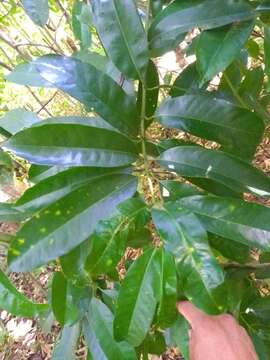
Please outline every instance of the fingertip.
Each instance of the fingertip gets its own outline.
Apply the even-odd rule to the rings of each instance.
[[[186,320],[190,323],[191,326],[195,326],[195,324],[202,320],[202,318],[204,315],[205,314],[194,305],[190,302],[188,301],[182,301],[177,303],[177,308],[180,314],[184,316]]]

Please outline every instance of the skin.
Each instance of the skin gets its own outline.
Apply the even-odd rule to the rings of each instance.
[[[258,360],[254,347],[245,329],[239,325],[231,315],[227,314],[215,316],[211,316],[207,315],[193,305],[192,303],[185,301],[177,304],[178,311],[184,316],[191,326],[189,347],[190,351],[190,360]]]

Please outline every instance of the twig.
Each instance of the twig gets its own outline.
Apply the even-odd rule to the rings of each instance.
[[[53,51],[58,54],[58,53],[54,47],[52,46],[47,45],[43,44],[37,44],[29,42],[27,43],[16,44],[16,46],[17,48],[22,46],[41,47],[49,49]]]
[[[0,66],[5,68],[10,71],[12,71],[12,67],[11,67],[3,62],[1,60],[0,62]]]
[[[12,40],[7,38],[6,36],[1,33],[0,34],[0,40],[1,40],[11,47],[12,48],[17,51],[20,56],[25,60],[29,60],[30,59],[27,54],[25,54],[18,48],[17,47]],[[28,57],[27,59],[25,58]]]
[[[69,25],[70,25],[71,21],[69,15],[66,10],[63,6],[59,0],[56,0],[56,4],[57,3],[59,7],[62,11],[64,14]]]
[[[54,99],[58,92],[57,90],[50,99],[45,103],[44,104],[37,112],[38,115],[44,108],[45,111],[45,107]]]
[[[220,265],[224,268],[233,268],[246,269],[257,270],[261,269],[270,268],[270,263],[259,263],[255,264],[253,263],[241,264],[233,262],[229,263],[221,263]]]
[[[45,298],[47,297],[47,293],[43,288],[39,281],[30,273],[27,274],[30,279],[36,286]]]
[[[41,101],[32,90],[31,87],[27,86],[26,87],[31,94],[41,107],[43,107],[44,111],[46,111],[49,116],[52,117],[53,117],[53,116],[48,109],[47,110],[45,106],[44,108],[44,104]]]
[[[25,58],[25,56],[16,46],[11,40],[7,39],[0,34],[0,40],[2,40],[8,45],[16,51],[17,51],[20,56],[25,60],[29,60]],[[32,89],[28,86],[26,86],[26,87],[30,93],[38,103],[42,108],[44,105],[41,101],[36,95]],[[4,47],[0,47],[0,49],[3,53],[9,62],[12,67],[14,67],[14,65],[12,61],[8,55],[3,48]],[[45,108],[44,107],[44,111],[46,111],[49,116],[52,117],[52,114]],[[11,69],[12,71],[12,68]]]

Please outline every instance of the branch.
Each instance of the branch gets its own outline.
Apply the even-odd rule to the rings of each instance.
[[[43,110],[44,110],[46,111],[45,107],[54,99],[58,92],[57,90],[50,99],[37,111],[37,115],[38,114]]]
[[[3,62],[1,60],[0,62],[0,66],[5,68],[10,71],[12,71],[12,67],[11,67]]]
[[[233,262],[229,263],[223,263],[219,264],[224,268],[226,269],[229,268],[236,268],[243,269],[258,270],[267,269],[265,268],[270,268],[270,263],[254,263],[240,264],[238,263]]]
[[[70,17],[66,10],[63,6],[59,0],[56,0],[56,2],[58,5],[60,9],[61,9],[65,16],[68,23],[68,24],[72,24],[71,23]]]

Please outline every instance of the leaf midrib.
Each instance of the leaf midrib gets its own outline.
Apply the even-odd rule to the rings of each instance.
[[[104,249],[99,256],[99,258],[97,262],[94,266],[91,272],[95,273],[95,270],[103,260],[103,258],[113,242],[114,238],[116,237],[118,233],[121,229],[123,225],[125,225],[129,226],[132,221],[133,221],[135,216],[141,211],[142,211],[142,207],[138,209],[129,216],[131,217],[125,216],[123,218],[118,225],[114,230],[111,235],[109,240],[106,245]]]
[[[160,115],[160,113],[156,115],[156,118],[168,117],[169,118],[177,118],[175,119],[183,118],[189,120],[191,120],[208,124],[214,125],[218,127],[227,129],[237,131],[237,132],[249,135],[254,135],[254,133],[247,130],[245,130],[241,128],[230,127],[225,125],[224,123],[218,123],[211,121],[203,119],[203,120],[190,116],[186,115],[178,115],[162,113]]]
[[[125,32],[123,29],[120,19],[118,15],[117,1],[119,2],[119,0],[114,0],[113,1],[113,7],[114,5],[116,19],[118,23],[119,27],[120,30],[126,46],[128,52],[131,60],[133,64],[138,76],[140,80],[141,81],[143,82],[139,69],[137,66],[136,61],[134,61],[135,56],[131,47],[129,47],[129,43],[126,37]]]
[[[193,267],[196,271],[203,284],[205,289],[208,294],[209,298],[212,299],[212,300],[218,310],[218,305],[215,300],[215,299],[211,293],[208,289],[203,279],[200,274],[199,269],[197,269],[197,265],[196,260],[194,257],[194,253],[197,253],[197,249],[194,247],[196,250],[196,251],[191,253],[190,255],[190,259],[191,257],[193,263]],[[165,207],[164,211],[165,210],[169,217],[176,226],[181,236],[181,237],[184,241],[185,246],[188,250],[189,246],[189,243],[185,236],[184,232],[182,231],[181,227],[175,219]],[[193,245],[191,241],[191,245],[193,248]]]
[[[128,335],[130,332],[130,328],[132,327],[133,321],[134,318],[137,313],[136,309],[137,309],[138,304],[140,296],[141,291],[140,290],[145,286],[143,286],[146,280],[146,275],[148,274],[148,270],[152,263],[154,256],[155,258],[156,252],[158,250],[154,249],[149,259],[142,278],[141,285],[139,288],[139,292],[138,290],[137,295],[133,308],[134,310],[131,315],[127,331]]]
[[[121,193],[121,189],[125,187],[134,181],[134,179],[128,179],[130,180],[124,183],[121,188],[118,188],[111,192],[106,196],[96,202],[89,207],[79,212],[78,213],[63,224],[63,223],[56,227],[53,231],[48,234],[46,234],[46,237],[39,238],[37,242],[35,244],[31,243],[29,247],[24,249],[27,250],[20,256],[19,261],[21,261],[24,256],[25,255],[29,256],[29,253],[33,252],[36,248],[42,245],[43,246],[44,239],[50,240],[49,239],[57,232],[58,232],[61,227],[67,227],[69,223],[73,221],[80,216],[85,212],[89,211],[90,207],[94,207],[98,205],[108,198],[112,196],[114,194],[120,191]],[[16,258],[15,260],[14,257],[12,263],[16,262]],[[74,192],[78,190],[78,188],[74,190]],[[30,248],[32,244],[34,247]],[[71,192],[68,196],[72,193],[73,192]]]

